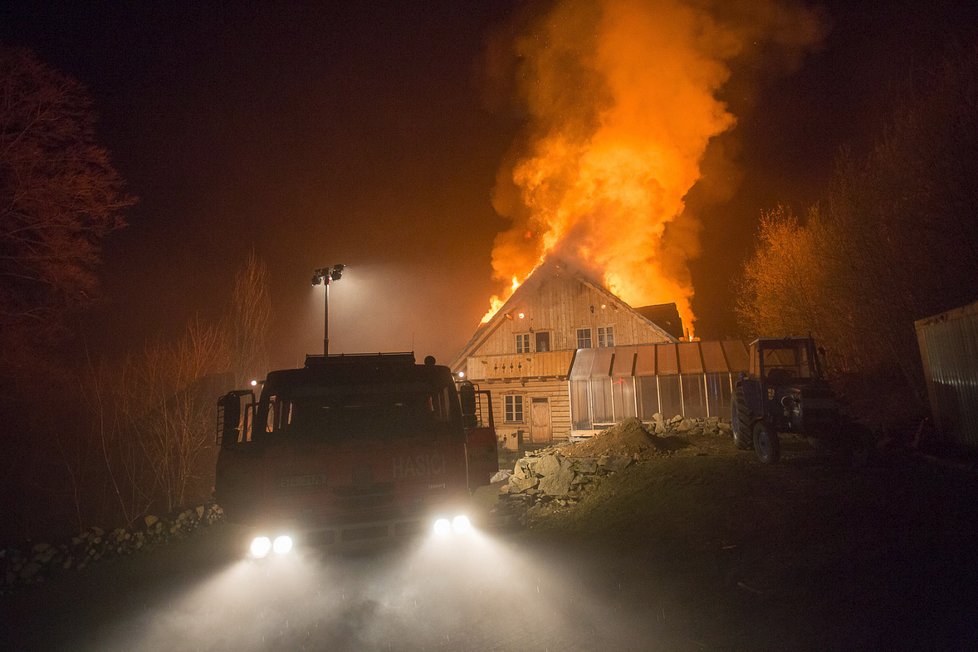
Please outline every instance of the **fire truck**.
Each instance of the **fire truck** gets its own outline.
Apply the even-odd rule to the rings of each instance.
[[[308,355],[303,368],[269,372],[257,398],[253,389],[232,391],[218,400],[217,442],[219,446],[215,486],[216,498],[230,521],[251,526],[249,554],[256,558],[289,553],[295,545],[358,546],[366,543],[395,540],[428,532],[444,536],[464,533],[473,527],[467,508],[472,490],[488,483],[498,464],[490,395],[467,382],[456,385],[449,369],[429,358],[417,365],[413,353]]]

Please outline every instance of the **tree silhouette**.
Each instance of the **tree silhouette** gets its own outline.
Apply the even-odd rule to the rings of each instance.
[[[810,209],[803,221],[781,207],[763,215],[754,253],[744,264],[737,307],[743,330],[750,336],[813,332],[834,352],[830,359],[836,369],[899,384],[883,392],[876,386],[874,395],[899,396],[899,405],[921,404],[926,394],[913,321],[974,301],[978,296],[978,184],[978,46],[950,52],[933,66],[915,72],[865,157],[842,150],[834,176],[820,203]]]
[[[29,325],[33,333],[57,332],[66,310],[89,300],[98,283],[92,269],[100,262],[100,243],[107,234],[124,226],[122,211],[137,201],[123,192],[123,180],[110,164],[107,151],[95,143],[93,103],[80,83],[40,62],[30,50],[0,48],[0,329],[8,330]]]

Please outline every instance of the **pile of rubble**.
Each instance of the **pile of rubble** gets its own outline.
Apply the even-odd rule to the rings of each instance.
[[[500,488],[501,497],[528,505],[550,502],[563,506],[578,502],[586,491],[600,483],[603,477],[622,470],[636,462],[669,453],[677,436],[714,435],[729,435],[730,425],[715,418],[697,419],[677,416],[667,420],[656,414],[649,432],[638,418],[629,418],[587,440],[555,446],[531,452],[516,461],[513,471],[497,474],[496,481],[506,481]]]
[[[27,544],[22,547],[9,547],[0,549],[0,592],[6,592],[19,585],[39,582],[54,570],[82,569],[91,563],[107,557],[125,555],[184,537],[200,527],[211,525],[222,520],[224,516],[222,508],[215,504],[208,504],[176,513],[168,517],[146,516],[142,522],[128,528],[118,528],[108,532],[98,527],[91,527],[75,536],[56,544],[44,543]]]

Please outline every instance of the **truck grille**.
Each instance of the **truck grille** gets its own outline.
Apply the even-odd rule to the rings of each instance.
[[[422,532],[425,523],[420,519],[414,519],[366,524],[352,524],[348,526],[340,526],[309,533],[307,540],[311,545],[331,545],[345,543],[358,543],[377,542],[414,536]]]
[[[393,504],[395,499],[395,491],[392,483],[380,483],[367,486],[344,486],[332,487],[331,491],[343,509],[368,509],[382,507]]]

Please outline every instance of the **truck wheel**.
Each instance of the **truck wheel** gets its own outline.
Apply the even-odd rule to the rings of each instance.
[[[775,464],[780,458],[780,443],[777,433],[772,430],[761,421],[754,424],[753,433],[753,441],[755,452],[759,460],[766,464]]]
[[[744,397],[742,388],[737,387],[734,393],[732,405],[731,425],[735,447],[742,450],[747,450],[751,448],[752,442],[750,427],[750,416]]]

